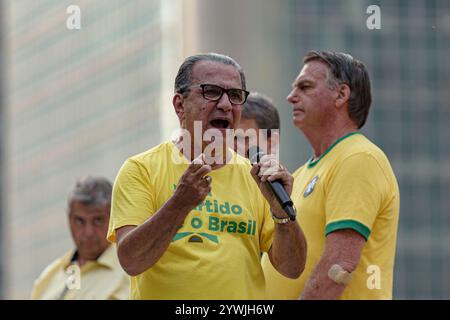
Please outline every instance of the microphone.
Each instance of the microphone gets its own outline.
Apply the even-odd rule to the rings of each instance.
[[[290,219],[291,221],[295,221],[296,217],[296,213],[294,209],[293,202],[290,198],[279,179],[274,181],[266,181],[267,184],[279,203]],[[257,146],[249,147],[247,154],[252,164],[253,162],[259,163],[261,158],[266,154]]]

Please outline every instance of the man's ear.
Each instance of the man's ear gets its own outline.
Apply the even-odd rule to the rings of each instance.
[[[184,104],[184,98],[182,94],[178,93],[176,93],[173,97],[172,103],[176,113],[179,119],[180,123],[182,123],[184,119],[185,115]]]
[[[338,86],[338,88],[336,100],[336,107],[339,109],[348,104],[348,103],[350,96],[351,91],[350,90],[349,86],[346,84],[342,84]]]

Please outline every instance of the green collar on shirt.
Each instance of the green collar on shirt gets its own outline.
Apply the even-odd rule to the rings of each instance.
[[[353,135],[358,134],[362,134],[359,132],[351,132],[338,139],[321,155],[319,159],[313,161],[313,158],[312,158],[308,161],[307,166],[308,169],[313,167],[328,153],[340,142],[345,139]]]

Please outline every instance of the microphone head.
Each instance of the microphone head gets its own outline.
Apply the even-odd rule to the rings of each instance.
[[[247,153],[247,157],[250,161],[252,163],[259,163],[261,158],[266,154],[257,146],[253,146],[249,148]]]

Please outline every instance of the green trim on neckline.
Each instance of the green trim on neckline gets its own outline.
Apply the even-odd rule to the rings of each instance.
[[[308,169],[313,167],[328,153],[340,142],[345,139],[353,135],[358,134],[362,134],[359,132],[351,132],[336,140],[320,157],[320,158],[314,161],[311,160],[314,158],[312,158],[308,161],[307,166]]]
[[[351,219],[347,220],[343,220],[332,222],[326,225],[325,234],[326,236],[331,233],[338,230],[347,229],[352,229],[356,231],[364,237],[366,241],[367,241],[371,231],[369,228],[360,222],[355,220],[349,220]]]

